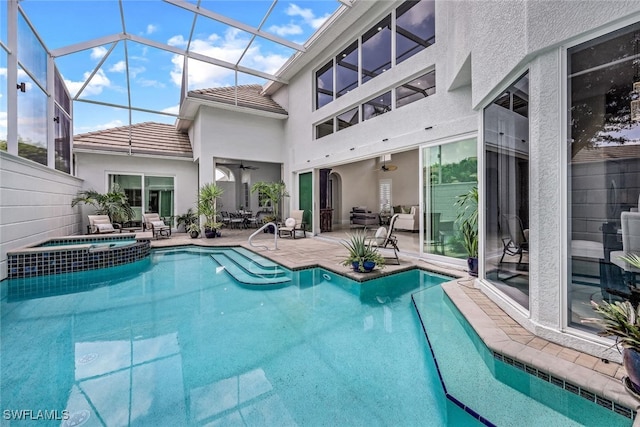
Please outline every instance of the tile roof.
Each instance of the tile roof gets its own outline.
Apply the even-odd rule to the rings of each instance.
[[[189,91],[189,96],[232,105],[266,111],[285,115],[288,114],[286,110],[271,98],[271,96],[262,94],[263,87],[258,84],[253,84],[249,85],[245,85],[226,87],[211,88]],[[236,102],[236,95],[237,97],[237,105]]]
[[[591,148],[586,148],[579,151],[572,160],[573,163],[586,163],[618,159],[636,159],[640,157],[640,144],[627,143],[627,144],[616,146],[603,146]]]
[[[129,152],[129,136],[131,132],[131,153],[161,155],[183,157],[193,157],[192,148],[187,134],[177,131],[173,125],[150,122],[136,124],[99,131],[76,135],[74,137],[74,149],[86,149],[100,151]]]

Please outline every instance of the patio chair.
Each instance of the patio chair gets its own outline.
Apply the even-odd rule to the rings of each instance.
[[[611,251],[610,256],[611,262],[622,269],[625,277],[625,283],[631,287],[635,287],[636,283],[636,275],[640,274],[640,270],[621,258],[623,256],[628,256],[632,254],[640,255],[640,212],[621,212],[622,251]]]
[[[501,264],[506,254],[512,256],[518,255],[519,257],[517,265],[520,266],[522,259],[523,253],[529,251],[528,242],[528,236],[529,230],[524,228],[521,219],[516,215],[502,215],[509,235],[506,237],[502,238],[503,244],[503,253],[500,260]]]
[[[379,227],[373,237],[367,239],[365,242],[373,247],[380,248],[393,249],[394,257],[384,257],[387,259],[395,259],[396,264],[400,265],[398,254],[399,249],[397,243],[397,237],[393,234],[396,222],[400,214],[394,214],[389,221],[389,226],[388,230],[383,226]]]
[[[87,228],[88,234],[101,234],[114,233],[119,227],[118,223],[113,225],[108,215],[88,215],[89,223]]]
[[[142,214],[143,222],[143,231],[147,230],[151,230],[154,238],[163,237],[167,237],[167,238],[171,236],[171,227],[165,224],[163,220],[160,217],[158,213],[149,213],[145,214]]]
[[[306,239],[306,225],[303,221],[304,210],[295,210],[290,214],[293,215],[285,220],[284,226],[278,227],[278,234],[280,238],[284,234],[290,237],[296,238],[296,233],[301,231]]]

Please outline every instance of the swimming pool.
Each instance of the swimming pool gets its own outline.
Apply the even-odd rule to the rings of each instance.
[[[65,411],[74,420],[89,425],[232,425],[474,425],[475,421],[446,398],[410,294],[422,294],[421,301],[429,301],[433,324],[442,323],[441,340],[458,343],[452,354],[435,356],[452,358],[475,350],[459,318],[436,291],[446,278],[415,270],[360,284],[319,268],[290,273],[291,285],[273,287],[239,286],[213,257],[210,249],[189,248],[153,251],[151,257],[137,263],[101,270],[59,275],[43,286],[40,294],[20,298],[12,297],[8,290],[42,278],[11,280],[2,283],[1,322],[2,410]],[[85,283],[80,293],[60,293],[59,283]],[[555,425],[579,425],[558,413]],[[492,394],[483,390],[489,409]],[[515,419],[513,425],[522,425],[522,419]],[[494,402],[497,410],[504,402]],[[493,413],[483,415],[491,421]]]

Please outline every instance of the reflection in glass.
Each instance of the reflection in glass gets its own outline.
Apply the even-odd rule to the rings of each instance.
[[[432,147],[425,148],[423,152],[424,178],[424,197],[426,207],[424,227],[424,253],[434,254],[463,259],[467,258],[459,225],[456,220],[460,209],[456,205],[459,196],[465,194],[477,185],[477,143],[475,139],[471,139]]]
[[[333,100],[333,62],[331,61],[316,72],[316,108],[320,108]]]
[[[336,56],[336,96],[339,97],[347,93],[358,86],[358,43],[356,41]]]
[[[421,1],[407,1],[397,8],[396,17],[396,63],[398,64],[435,43],[435,1],[431,0],[423,0]]]
[[[127,197],[129,204],[132,208],[135,214],[132,221],[142,221],[142,208],[143,204],[142,195],[142,176],[138,175],[109,175],[109,190],[113,189],[114,184],[117,184]]]
[[[338,131],[339,131],[359,123],[358,108],[356,107],[337,116],[337,121]]]
[[[28,76],[24,71],[18,70],[22,80],[25,84],[25,92],[18,91],[17,103],[18,111],[18,156],[29,159],[47,166],[47,129],[46,118],[47,96]]]
[[[318,139],[331,134],[333,133],[333,118],[317,125],[316,128],[316,139]]]
[[[525,74],[502,94],[484,110],[485,175],[486,185],[485,191],[486,209],[485,227],[486,231],[485,248],[485,268],[486,278],[497,288],[523,307],[529,309],[529,248],[528,244],[529,226],[529,140],[528,101],[529,86],[528,74]]]
[[[55,169],[68,173],[70,173],[71,159],[71,149],[70,120],[66,114],[56,105],[55,110]]]
[[[147,205],[145,212],[150,213],[159,213],[160,217],[165,218],[173,217],[174,207],[174,177],[145,176],[144,182],[145,184],[145,198]]]
[[[640,65],[637,58],[640,51],[640,22],[567,50],[568,126],[567,156],[568,160],[568,273],[568,317],[572,326],[587,329],[596,325],[580,323],[586,317],[594,317],[588,301],[630,299],[629,287],[635,276],[618,260],[620,253],[640,250],[624,246],[626,228],[622,224],[622,216],[635,218],[640,202],[640,123],[631,118],[631,104],[638,95],[632,86],[640,80]]]
[[[362,105],[363,110],[362,116],[364,121],[372,118],[386,113],[391,111],[391,92],[387,92],[372,99]]]
[[[57,68],[54,75],[54,90],[55,102],[65,111],[69,114],[71,114],[70,104],[71,105],[69,96],[66,91],[66,87],[62,78]]]
[[[365,33],[362,37],[362,68],[361,72],[362,76],[362,82],[364,83],[386,71],[391,67],[391,17],[389,15]]]
[[[435,82],[435,70],[404,84],[396,89],[396,107],[400,107],[411,103],[431,95],[435,94],[436,89]]]
[[[19,13],[18,26],[18,60],[23,67],[30,71],[32,76],[36,78],[42,87],[46,87],[46,72],[47,60],[46,51],[27,23],[23,16]]]

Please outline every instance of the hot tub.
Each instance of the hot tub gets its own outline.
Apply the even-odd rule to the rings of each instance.
[[[131,235],[123,235],[93,236],[72,236],[52,239],[7,253],[8,261],[8,278],[21,278],[73,272],[104,268],[135,262],[148,256],[150,251],[150,240],[146,238],[141,239]]]

